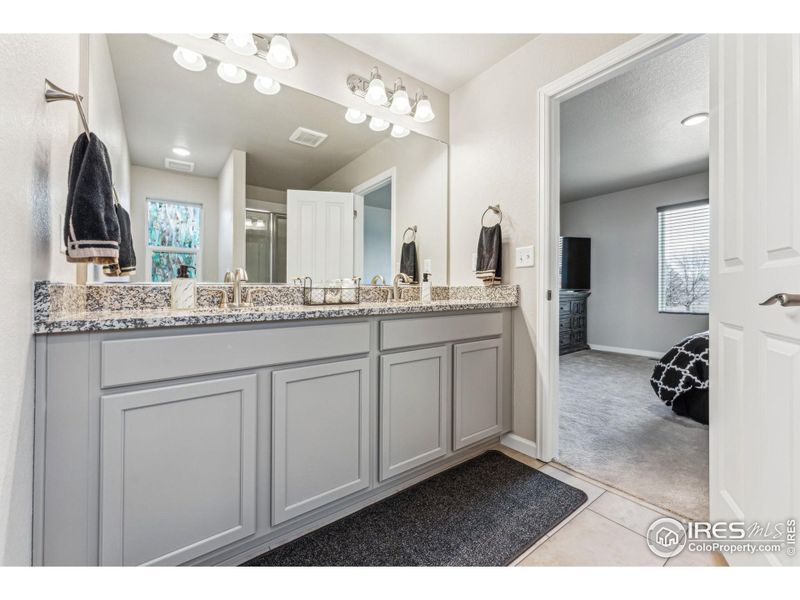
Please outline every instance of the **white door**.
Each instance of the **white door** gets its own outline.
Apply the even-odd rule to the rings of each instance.
[[[800,293],[800,35],[722,35],[713,37],[711,60],[711,167],[712,253],[710,445],[711,520],[773,523],[800,518],[800,309],[758,303],[779,292]],[[771,553],[725,555],[731,564],[797,564],[797,559],[783,551]]]
[[[287,277],[290,281],[297,277],[310,276],[315,284],[323,285],[325,281],[354,276],[354,246],[353,235],[354,195],[350,193],[288,190],[287,197]]]

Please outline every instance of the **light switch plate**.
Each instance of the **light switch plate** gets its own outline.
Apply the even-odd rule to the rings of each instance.
[[[515,266],[518,268],[534,267],[534,247],[532,246],[516,247],[516,257]]]

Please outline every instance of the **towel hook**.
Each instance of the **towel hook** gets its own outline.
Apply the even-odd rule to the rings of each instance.
[[[503,215],[499,204],[495,205],[489,205],[482,215],[481,220],[481,225],[484,226],[484,219],[486,215],[490,211],[497,215],[498,215],[499,219],[498,224],[502,223]]]
[[[91,133],[88,125],[88,121],[82,103],[82,96],[76,93],[71,93],[56,85],[49,80],[45,78],[45,99],[47,103],[66,100],[75,102],[85,131],[88,137]]]
[[[414,242],[416,238],[417,228],[416,224],[407,228],[406,229],[403,234],[403,242],[406,243]],[[412,237],[410,241],[411,242],[406,242],[406,235],[410,230],[412,234]]]

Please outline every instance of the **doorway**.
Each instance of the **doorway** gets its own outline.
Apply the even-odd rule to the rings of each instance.
[[[352,189],[355,205],[354,233],[355,259],[355,274],[362,278],[363,283],[390,282],[398,268],[396,261],[397,254],[396,241],[396,216],[397,212],[396,199],[396,168],[393,167],[371,178]]]

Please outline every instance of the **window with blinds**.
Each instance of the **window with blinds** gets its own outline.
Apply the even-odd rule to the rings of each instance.
[[[709,205],[707,200],[674,205],[658,208],[658,247],[659,269],[658,279],[659,293],[659,311],[668,313],[707,314],[709,310],[710,240],[710,224]]]

